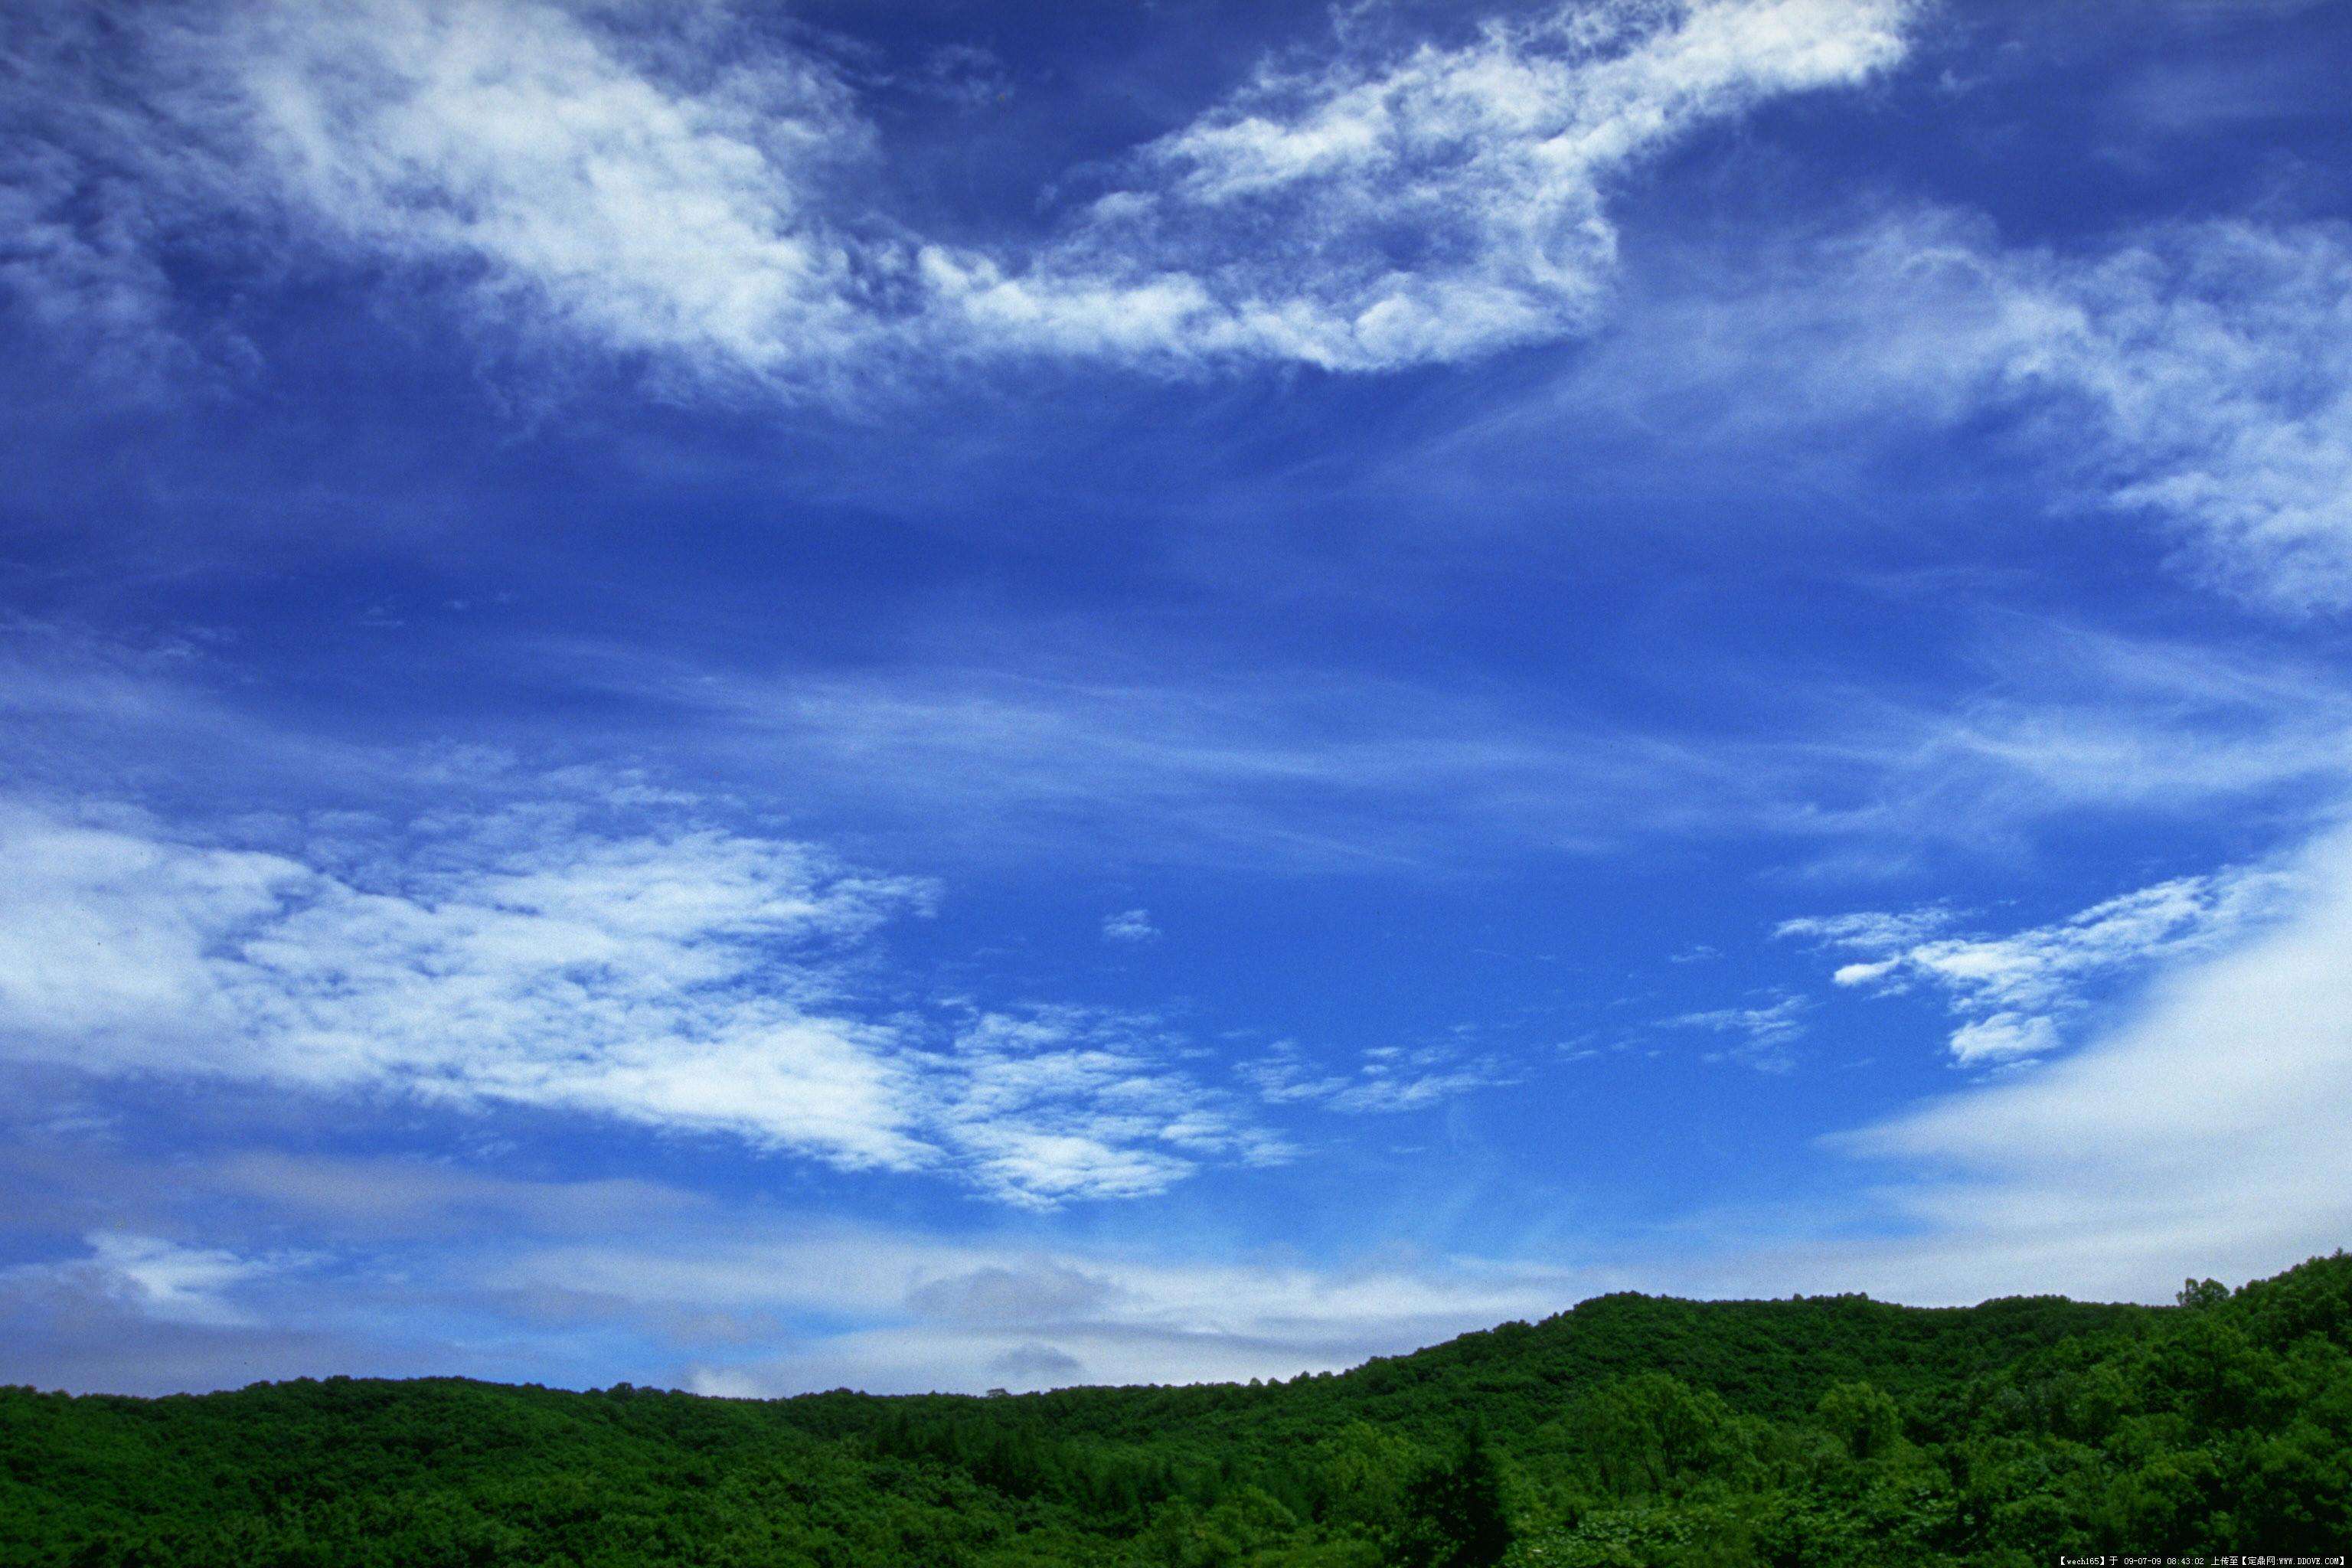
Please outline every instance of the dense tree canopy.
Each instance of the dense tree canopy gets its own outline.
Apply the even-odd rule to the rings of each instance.
[[[404,1568],[507,1563],[1039,1567],[1060,1563],[1344,1568],[1708,1564],[2047,1563],[2056,1552],[2342,1552],[2352,1542],[2352,1258],[2340,1253],[2234,1292],[2192,1280],[2173,1308],[2086,1305],[2042,1297],[1921,1310],[1853,1297],[1706,1304],[1622,1294],[1352,1370],[1259,1387],[1083,1388],[1017,1397],[818,1395],[761,1403],[619,1387],[587,1394],[449,1380],[302,1382],[153,1400],[0,1390],[0,1561],[12,1564],[306,1564]]]

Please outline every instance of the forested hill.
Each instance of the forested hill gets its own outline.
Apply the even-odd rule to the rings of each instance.
[[[2049,1563],[2059,1552],[2344,1552],[2352,1543],[2352,1258],[2339,1253],[2232,1293],[2207,1282],[2162,1310],[2026,1298],[1929,1311],[1850,1297],[1709,1304],[1620,1294],[1353,1370],[1262,1386],[1076,1389],[1029,1396],[881,1398],[844,1393],[752,1403],[628,1388],[584,1394],[456,1381],[307,1381],[154,1400],[0,1391],[0,1563],[14,1564],[473,1564],[947,1565],[1430,1565]]]

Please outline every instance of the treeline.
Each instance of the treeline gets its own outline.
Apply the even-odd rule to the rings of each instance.
[[[2352,1259],[2340,1253],[2232,1293],[2207,1281],[2163,1310],[2027,1298],[1942,1311],[1899,1308],[1854,1297],[1718,1304],[1618,1295],[1354,1370],[1267,1385],[1071,1390],[1013,1397],[814,1395],[767,1403],[619,1388],[591,1394],[449,1381],[306,1381],[158,1401],[0,1390],[0,1563],[383,1566],[539,1564],[877,1565],[1433,1568],[1780,1564],[2042,1564],[2059,1553],[2344,1552],[2352,1540]]]

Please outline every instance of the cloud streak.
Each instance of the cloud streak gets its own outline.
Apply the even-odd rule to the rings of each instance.
[[[1783,95],[1864,81],[1902,57],[1902,0],[1620,0],[1483,24],[1467,44],[1375,47],[1350,33],[1335,51],[1265,63],[1241,90],[1127,158],[1123,184],[1054,229],[990,252],[939,241],[869,202],[882,142],[845,76],[804,44],[747,15],[705,5],[660,18],[541,0],[462,5],[411,0],[284,9],[223,0],[141,20],[121,79],[72,75],[68,13],[43,6],[14,31],[13,56],[40,61],[37,157],[8,170],[6,202],[36,216],[42,240],[2,278],[48,313],[91,315],[126,342],[153,335],[170,290],[155,253],[226,226],[245,245],[367,268],[389,266],[459,299],[491,340],[641,366],[669,390],[718,386],[849,400],[929,360],[1076,360],[1174,372],[1221,363],[1273,362],[1364,372],[1470,358],[1584,331],[1597,313],[1615,258],[1604,187],[1692,130]],[[121,199],[92,214],[80,199],[104,169]]]
[[[1359,372],[1460,360],[1583,331],[1599,313],[1616,258],[1605,186],[1701,124],[1732,119],[1773,97],[1865,81],[1903,57],[1906,5],[1895,0],[1786,0],[1702,4],[1570,5],[1482,24],[1467,44],[1345,47],[1337,57],[1267,63],[1234,96],[1134,154],[1127,185],[1090,204],[1075,231],[1046,246],[1025,270],[928,248],[922,265],[982,342],[1010,349],[1179,363],[1203,359],[1277,360]]]
[[[715,1134],[850,1170],[942,1173],[1004,1201],[1032,1205],[1160,1192],[1212,1159],[1275,1160],[1285,1151],[1171,1061],[1176,1042],[1144,1021],[1069,1008],[915,1019],[853,994],[877,929],[926,905],[927,884],[852,873],[808,846],[715,826],[655,792],[623,787],[444,811],[396,826],[361,816],[313,821],[297,854],[208,843],[129,812],[0,806],[0,843],[16,886],[0,926],[0,1051],[102,1075],[208,1075],[332,1095],[380,1090],[462,1109],[522,1107],[614,1119],[672,1132]]]
[[[1775,934],[1857,954],[1832,975],[1836,985],[1888,993],[1920,987],[1941,993],[1962,1020],[1948,1038],[1953,1058],[1961,1067],[1982,1066],[2042,1055],[2062,1043],[2061,1022],[2086,1005],[2086,991],[2097,982],[2146,965],[2181,960],[2241,936],[2276,912],[2294,884],[2277,868],[2256,867],[2166,880],[2100,902],[2060,921],[2000,936],[1944,934],[1959,918],[1942,907],[1900,912],[1869,911],[1785,921]]]
[[[1865,433],[1915,439],[1921,429],[1983,428],[1989,416],[2009,427],[1994,435],[2047,475],[2045,506],[2063,522],[2102,514],[2149,523],[2175,546],[2177,564],[2198,580],[2272,609],[2302,615],[2352,600],[2352,227],[2338,222],[2221,217],[2155,223],[2063,247],[2007,244],[1988,218],[1924,204],[1777,243],[1746,244],[1717,281],[1648,300],[1628,314],[1625,334],[1570,376],[1560,406],[1674,419],[1688,429],[1694,405],[1719,401],[1708,435],[1730,444],[1847,451]]]
[[[1118,943],[1141,943],[1156,941],[1161,934],[1147,910],[1134,909],[1106,915],[1101,925],[1101,933],[1105,941]]]
[[[1661,1020],[1659,1027],[1697,1029],[1734,1037],[1735,1043],[1726,1054],[1730,1058],[1766,1072],[1787,1072],[1796,1064],[1791,1047],[1807,1033],[1807,1017],[1815,1005],[1802,996],[1784,994],[1749,1005],[1691,1012]]]
[[[1312,1059],[1296,1042],[1282,1041],[1262,1057],[1238,1064],[1235,1070],[1270,1104],[1304,1104],[1343,1114],[1394,1114],[1425,1110],[1467,1093],[1514,1081],[1503,1062],[1465,1050],[1458,1043],[1411,1047],[1380,1046],[1364,1048],[1351,1065]]]
[[[2131,1010],[2080,1049],[2027,1076],[2003,1077],[1837,1139],[1843,1152],[1890,1163],[1903,1175],[1883,1194],[1916,1235],[1888,1248],[1923,1281],[1941,1271],[1975,1279],[2032,1278],[2046,1289],[2143,1297],[2187,1270],[2240,1279],[2339,1246],[2352,1217],[2352,1170],[2337,1131],[2352,1110],[2352,841],[2339,829],[2323,835],[2281,866],[2288,895],[2280,919],[2224,949],[2189,951]]]

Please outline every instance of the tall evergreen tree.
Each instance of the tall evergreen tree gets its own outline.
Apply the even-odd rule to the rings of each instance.
[[[1453,1454],[1424,1469],[1409,1486],[1395,1560],[1408,1568],[1486,1568],[1501,1561],[1512,1543],[1512,1533],[1504,1504],[1500,1476],[1480,1432],[1466,1429]]]

